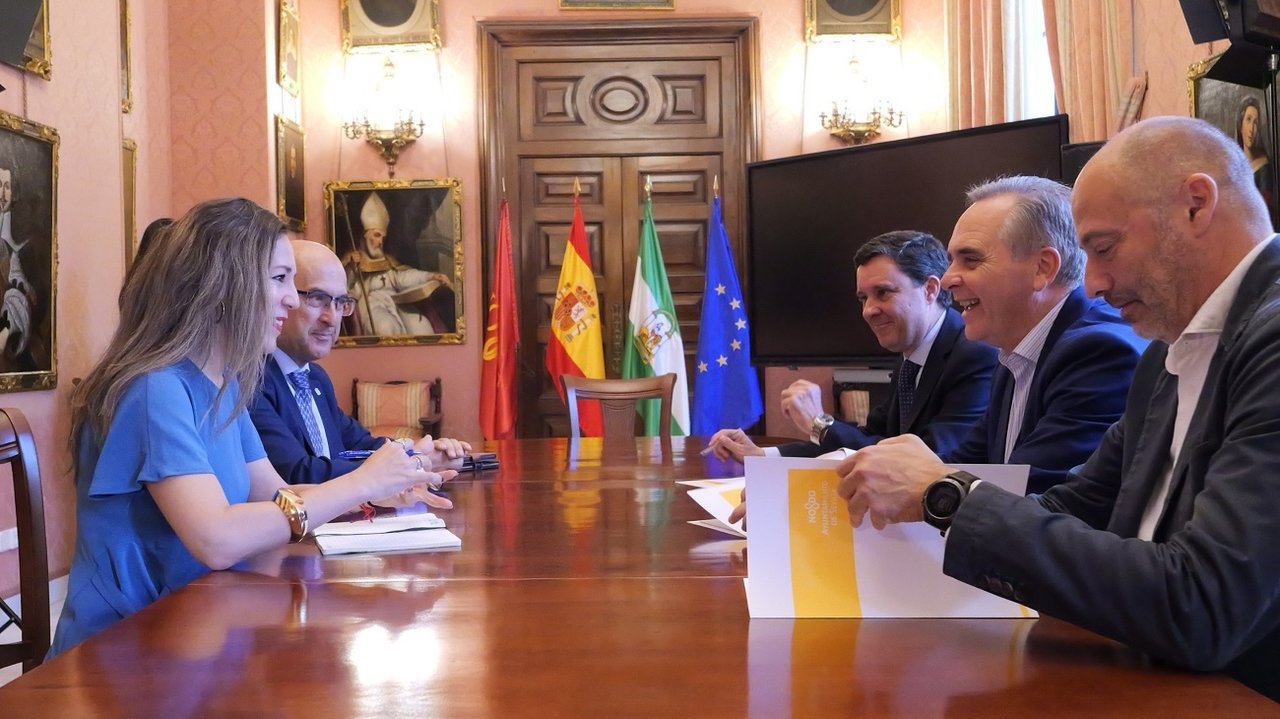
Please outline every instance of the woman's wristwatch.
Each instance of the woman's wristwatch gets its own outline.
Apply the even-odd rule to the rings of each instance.
[[[301,542],[308,532],[308,517],[303,499],[295,491],[285,488],[279,488],[275,494],[274,502],[283,512],[289,524],[291,535],[290,541],[294,543]]]

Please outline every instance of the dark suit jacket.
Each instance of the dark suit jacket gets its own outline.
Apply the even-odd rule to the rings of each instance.
[[[1107,432],[1098,450],[1065,481],[1032,502],[986,484],[980,485],[962,505],[948,535],[943,571],[954,578],[1013,598],[1039,610],[1129,644],[1160,659],[1197,670],[1223,669],[1274,699],[1280,700],[1280,485],[1280,400],[1275,387],[1280,374],[1280,238],[1271,241],[1247,274],[1231,308],[1173,473],[1169,497],[1151,543],[1133,539],[1168,458],[1177,401],[1177,379],[1164,370],[1167,345],[1153,342],[1137,368],[1124,417]]]
[[[963,320],[955,310],[948,309],[919,377],[911,414],[903,422],[896,390],[887,404],[873,408],[864,426],[838,421],[825,432],[820,445],[809,442],[790,443],[779,447],[782,456],[814,456],[843,447],[857,449],[874,444],[884,438],[909,432],[917,434],[939,454],[948,452],[958,445],[987,408],[992,373],[997,364],[997,351],[988,345],[968,340],[963,336]]]
[[[269,356],[264,370],[263,384],[250,407],[250,415],[261,437],[267,456],[283,479],[289,484],[314,484],[348,473],[360,466],[359,462],[335,458],[339,450],[376,449],[386,440],[371,436],[367,429],[341,410],[337,403],[334,388],[326,372],[314,363],[310,363],[310,382],[323,425],[332,458],[318,457],[310,444],[297,403],[285,377],[275,359]]]
[[[1071,468],[1084,462],[1097,447],[1106,431],[1124,412],[1125,398],[1137,361],[1147,343],[1122,322],[1117,311],[1100,300],[1087,298],[1081,288],[1075,289],[1065,301],[1048,334],[1036,368],[1018,436],[1007,463],[1031,465],[1027,493],[1040,493],[1063,480]],[[953,452],[942,457],[947,463],[1004,463],[1007,432],[1014,389],[1013,374],[1001,365],[995,372],[989,409],[962,444]]]

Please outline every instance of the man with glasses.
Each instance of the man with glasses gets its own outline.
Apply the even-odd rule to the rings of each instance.
[[[277,348],[266,360],[263,385],[249,410],[270,460],[284,480],[292,484],[319,483],[354,470],[360,463],[339,457],[341,451],[376,449],[389,439],[375,436],[338,406],[332,382],[322,368],[314,362],[328,355],[337,339],[340,321],[354,312],[357,300],[347,295],[346,272],[339,258],[325,246],[309,241],[293,241],[300,306],[291,311],[277,342]],[[407,448],[429,455],[433,467],[446,467],[458,462],[471,447],[463,441],[426,437],[415,443],[399,439]]]

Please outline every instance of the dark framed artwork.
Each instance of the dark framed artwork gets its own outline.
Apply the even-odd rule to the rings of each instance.
[[[1280,226],[1280,216],[1277,169],[1273,156],[1276,149],[1271,144],[1273,118],[1269,112],[1264,90],[1205,77],[1209,70],[1221,55],[1219,54],[1191,65],[1188,71],[1188,87],[1191,115],[1216,126],[1241,146],[1253,167],[1255,184],[1264,197],[1271,212],[1273,226]]]
[[[823,36],[843,36],[863,34],[890,35],[897,39],[901,39],[901,0],[805,0],[805,42],[813,42]]]
[[[127,113],[132,110],[133,104],[131,73],[131,24],[129,8],[129,0],[119,0],[120,28],[120,65],[121,73],[120,77],[121,85],[120,89],[121,111]]]
[[[49,26],[49,0],[41,0],[41,4],[34,27],[24,51],[23,63],[16,66],[30,73],[38,75],[47,80],[51,79],[51,46]]]
[[[278,27],[278,82],[287,92],[296,97],[300,95],[300,17],[294,0],[279,0]]]
[[[453,178],[420,180],[330,181],[324,185],[324,204],[328,221],[327,241],[342,260],[347,272],[348,293],[357,300],[356,312],[343,320],[343,334],[337,346],[437,344],[461,344],[465,338],[462,286],[463,271],[460,182]]]
[[[137,230],[136,213],[137,195],[136,191],[137,169],[137,142],[126,137],[122,142],[122,167],[124,222],[125,254],[125,264],[126,272],[132,267],[140,241]]]
[[[0,299],[0,392],[47,389],[56,387],[56,216],[59,136],[56,130],[0,111],[0,280],[5,288]]]
[[[277,131],[276,154],[277,194],[277,213],[290,229],[297,231],[305,231],[305,133],[302,127],[278,114],[276,119]]]
[[[614,9],[618,10],[633,9],[674,9],[674,0],[559,0],[559,9]]]
[[[340,0],[342,47],[345,52],[381,51],[390,46],[407,46],[400,49],[434,49],[442,46],[438,0]]]

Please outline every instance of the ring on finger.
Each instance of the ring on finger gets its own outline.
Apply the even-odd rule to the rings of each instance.
[[[415,460],[416,466],[417,471],[424,471],[424,466],[422,460],[420,456],[415,455],[413,458]]]

